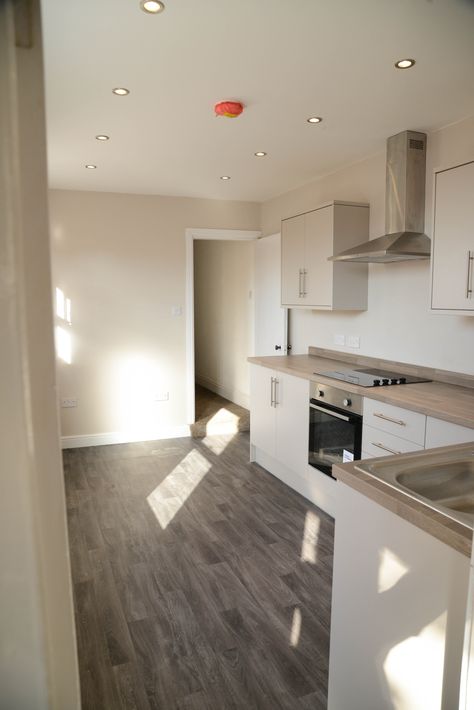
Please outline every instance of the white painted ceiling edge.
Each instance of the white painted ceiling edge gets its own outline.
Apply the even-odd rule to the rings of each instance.
[[[384,149],[386,137],[408,128],[430,132],[474,114],[474,3],[463,0],[416,0],[395,3],[391,0],[331,0],[288,2],[284,0],[199,0],[166,0],[166,11],[153,17],[140,11],[138,0],[84,0],[80,3],[43,0],[47,102],[48,148],[50,183],[54,188],[257,201],[265,201]],[[213,104],[222,99],[242,100],[245,112],[237,119],[215,118]],[[396,70],[393,62],[406,56],[417,59],[413,69]],[[131,89],[125,98],[111,94],[116,85]],[[323,116],[323,123],[312,125],[305,121],[311,114]],[[96,134],[109,134],[110,141],[96,141]],[[268,152],[262,159],[253,155],[259,149]],[[97,164],[97,170],[85,170],[87,163]],[[232,180],[220,181],[221,175],[230,175]]]

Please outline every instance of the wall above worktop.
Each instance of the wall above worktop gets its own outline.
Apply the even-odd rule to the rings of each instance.
[[[474,374],[473,356],[474,348],[474,318],[434,314],[429,311],[430,287],[430,263],[421,261],[369,265],[369,294],[368,311],[358,313],[293,310],[291,318],[291,340],[294,353],[305,353],[310,345],[402,361]],[[264,203],[262,207],[262,234],[267,235],[280,231],[280,220],[305,211],[334,199],[366,202],[370,203],[370,238],[376,238],[385,232],[385,142],[380,152],[366,159]],[[432,230],[433,173],[437,169],[451,166],[474,159],[474,116],[458,123],[428,134],[425,231],[431,238]],[[335,334],[360,337],[360,350],[338,346],[333,343]],[[408,128],[423,131],[423,126],[400,126],[400,130]]]

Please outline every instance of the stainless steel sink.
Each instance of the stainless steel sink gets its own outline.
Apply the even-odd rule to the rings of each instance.
[[[474,442],[460,446],[430,450],[358,463],[356,468],[433,509],[444,514],[469,528],[474,530]]]

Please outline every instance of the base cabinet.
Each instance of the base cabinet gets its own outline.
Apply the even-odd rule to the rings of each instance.
[[[474,442],[474,430],[469,428],[427,416],[425,449],[457,444]]]
[[[425,710],[447,710],[458,708],[458,702],[469,569],[469,559],[458,552],[339,481],[336,514],[330,654],[328,710],[391,710],[398,708]]]
[[[251,364],[250,374],[251,444],[265,452],[290,469],[302,474],[307,465],[309,421],[308,407],[309,395],[309,385],[307,380]]]

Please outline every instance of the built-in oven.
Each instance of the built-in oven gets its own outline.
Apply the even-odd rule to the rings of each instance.
[[[363,400],[362,396],[334,387],[313,382],[310,389],[309,430],[309,448],[308,463],[332,478],[332,464],[343,463],[361,458],[362,430],[362,412]]]

